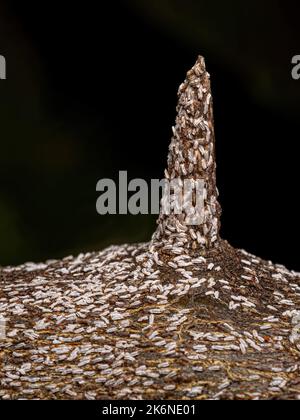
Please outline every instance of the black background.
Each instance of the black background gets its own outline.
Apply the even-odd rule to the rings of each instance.
[[[298,16],[300,10],[297,1],[184,1],[152,0],[78,3],[64,1],[22,2],[0,1],[0,53],[7,59],[7,81],[0,80],[0,265],[65,256],[71,253],[100,249],[111,244],[149,240],[155,225],[155,216],[98,216],[95,209],[97,181],[102,178],[118,178],[119,170],[127,170],[130,178],[162,178],[175,114],[177,88],[199,54],[204,55],[211,74],[214,98],[220,199],[223,208],[222,236],[236,246],[299,271],[298,240],[300,234],[298,188],[299,173],[298,144],[300,133],[300,81],[291,79],[292,57],[300,52]]]

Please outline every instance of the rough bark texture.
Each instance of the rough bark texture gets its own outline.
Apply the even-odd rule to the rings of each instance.
[[[187,224],[187,215],[184,211],[178,214],[164,215],[162,209],[158,224],[158,229],[154,236],[154,240],[160,249],[171,252],[178,248],[184,249],[188,252],[192,250],[196,251],[216,246],[219,238],[219,230],[221,209],[217,200],[218,194],[216,183],[215,139],[214,132],[212,98],[209,75],[206,71],[204,59],[200,56],[195,65],[187,74],[186,81],[179,87],[176,125],[173,129],[174,135],[171,142],[166,176],[169,181],[180,180],[182,184],[184,180],[203,181],[204,187],[204,204],[193,217],[198,218],[202,221],[194,226]],[[169,198],[167,190],[166,197],[167,202]]]
[[[38,265],[30,263],[17,267],[2,268],[0,272],[0,313],[6,320],[6,338],[0,341],[0,398],[83,399],[111,398],[130,399],[300,399],[299,353],[300,349],[300,275],[232,247],[219,237],[220,208],[217,202],[212,107],[209,79],[204,66],[204,60],[200,57],[179,91],[178,116],[169,155],[168,174],[170,178],[203,178],[206,186],[205,212],[203,224],[192,228],[186,225],[184,216],[160,214],[158,228],[149,244],[127,245]]]

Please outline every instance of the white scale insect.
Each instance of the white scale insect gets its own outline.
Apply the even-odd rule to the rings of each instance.
[[[0,341],[2,341],[6,339],[6,320],[1,314],[0,316]]]

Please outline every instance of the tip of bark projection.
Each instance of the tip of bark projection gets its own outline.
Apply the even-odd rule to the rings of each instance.
[[[152,244],[153,248],[170,253],[174,250],[197,251],[217,247],[219,240],[221,208],[217,200],[218,194],[216,179],[215,139],[214,130],[212,98],[210,80],[210,76],[206,69],[204,57],[199,56],[194,66],[188,72],[185,80],[179,88],[178,95],[177,117],[169,150],[168,167],[165,172],[166,184],[163,196],[161,210],[158,222],[158,227],[153,237]]]

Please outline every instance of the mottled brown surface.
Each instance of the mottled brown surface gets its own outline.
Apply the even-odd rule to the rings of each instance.
[[[4,398],[198,398],[297,398],[300,394],[299,371],[299,341],[291,342],[292,331],[300,320],[296,313],[300,303],[300,282],[298,277],[281,268],[256,260],[252,256],[234,251],[236,262],[227,266],[217,265],[208,271],[209,260],[195,263],[193,258],[177,259],[178,269],[151,262],[146,245],[111,248],[99,254],[88,254],[75,259],[53,262],[44,267],[26,265],[16,269],[5,269],[1,274],[0,310],[8,319],[7,340],[0,344],[1,364],[1,386],[0,395]],[[229,274],[236,264],[241,270],[239,278]],[[199,278],[208,279],[199,287],[193,288]],[[185,279],[188,271],[192,271],[194,280]],[[240,305],[229,310],[230,301]],[[251,280],[242,279],[242,275],[249,275],[251,269]],[[183,261],[188,265],[179,273]],[[113,314],[121,314],[119,319],[115,319]],[[244,303],[235,299],[244,297]],[[216,284],[208,283],[213,277]],[[251,262],[250,266],[241,260]],[[249,301],[254,307],[247,307]]]
[[[205,217],[202,225],[194,227],[187,226],[184,214],[180,216],[161,214],[156,231],[150,243],[112,247],[98,253],[91,253],[40,264],[27,263],[19,267],[7,267],[0,270],[0,315],[6,319],[6,338],[0,341],[0,399],[30,398],[50,399],[300,399],[300,275],[232,247],[219,237],[220,215],[216,189],[212,108],[205,108],[210,90],[204,60],[200,57],[179,92],[178,117],[170,149],[168,177],[202,177],[206,183]],[[206,121],[206,132],[192,124],[194,118]],[[203,88],[207,89],[201,101],[190,102]],[[198,136],[208,135],[209,140],[202,148]]]

